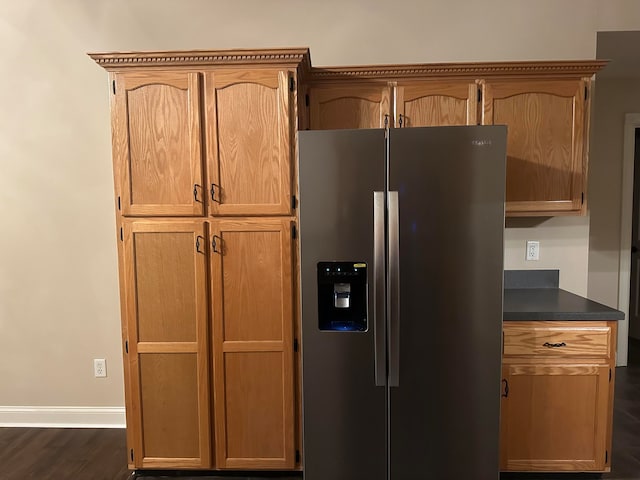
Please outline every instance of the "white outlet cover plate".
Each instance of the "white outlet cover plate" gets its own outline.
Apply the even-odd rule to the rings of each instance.
[[[526,261],[535,261],[539,260],[540,241],[526,241]]]
[[[94,359],[94,376],[98,378],[106,377],[107,376],[106,367],[106,360],[104,359]]]

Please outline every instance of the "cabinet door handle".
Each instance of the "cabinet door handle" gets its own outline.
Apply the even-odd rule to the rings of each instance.
[[[214,202],[221,203],[220,200],[216,200],[215,195],[215,190],[217,186],[216,184],[212,183],[211,184],[211,191],[210,189],[211,195],[211,200]],[[220,193],[219,194],[220,196]]]
[[[399,127],[402,128],[403,126],[403,115],[401,114],[399,114]]]
[[[218,240],[222,241],[222,239],[216,235],[213,235],[212,240],[212,249],[214,253],[222,253],[221,250],[218,250]]]
[[[565,342],[557,343],[552,343],[546,342],[542,345],[545,347],[550,348],[556,348],[565,347],[566,345],[566,343]]]
[[[504,385],[504,389],[502,394],[500,395],[503,397],[507,398],[509,394],[509,387],[508,380],[506,379],[502,379],[502,381]]]
[[[204,251],[201,251],[200,248],[200,239],[205,240],[203,236],[198,235],[196,238],[196,251],[199,253],[204,253]]]
[[[198,184],[194,184],[193,193],[194,197],[194,201],[199,203],[200,201],[198,198],[198,189],[199,185]]]

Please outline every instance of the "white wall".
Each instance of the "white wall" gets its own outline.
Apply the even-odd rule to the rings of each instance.
[[[91,51],[231,48],[235,47],[310,46],[314,65],[422,62],[594,58],[597,29],[640,29],[640,9],[637,1],[587,0],[490,0],[480,3],[470,0],[415,0],[377,1],[245,0],[223,1],[199,0],[25,0],[0,3],[0,105],[0,219],[3,227],[0,242],[0,405],[119,405],[123,404],[114,219],[111,170],[107,75],[84,54]],[[560,268],[562,286],[578,293],[586,294],[589,226],[587,218],[556,218],[525,228],[517,224],[508,228],[505,254],[507,268],[529,267],[523,264],[525,238],[541,241],[541,260],[535,267]],[[110,377],[102,380],[93,379],[91,358],[107,357]]]

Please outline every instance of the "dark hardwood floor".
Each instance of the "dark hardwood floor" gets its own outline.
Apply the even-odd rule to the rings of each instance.
[[[129,480],[136,478],[155,480],[170,478],[166,472],[148,472],[143,475],[135,475],[126,468],[125,431],[118,429],[48,429],[26,428],[0,428],[0,480]],[[597,479],[618,480],[640,480],[640,341],[631,341],[629,351],[629,366],[617,368],[616,375],[612,464],[612,472],[607,474],[501,474],[501,480]],[[204,472],[194,473],[179,473],[180,480],[201,480],[222,478]],[[261,477],[253,475],[248,477],[233,476],[234,480],[256,480]],[[299,474],[288,477],[271,474],[269,479],[299,478]]]
[[[125,430],[120,429],[50,429],[28,428],[0,428],[0,479],[5,480],[116,480],[126,480],[131,477],[126,464]]]

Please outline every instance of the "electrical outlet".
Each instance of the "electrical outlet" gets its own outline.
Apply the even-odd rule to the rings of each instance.
[[[539,261],[540,242],[538,241],[526,241],[526,261]]]
[[[104,359],[94,359],[94,376],[97,377],[106,377],[107,375],[106,364],[106,360]]]

